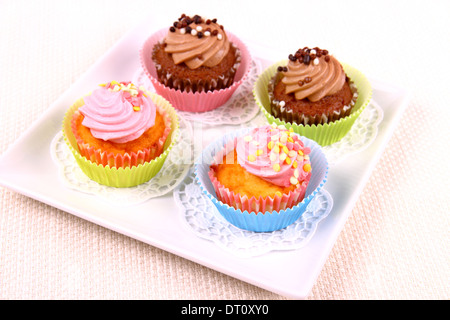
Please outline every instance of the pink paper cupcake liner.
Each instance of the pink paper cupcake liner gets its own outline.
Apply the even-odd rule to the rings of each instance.
[[[158,79],[155,63],[152,59],[152,53],[154,45],[163,39],[167,32],[167,27],[155,33],[145,41],[140,51],[140,60],[143,70],[150,80],[157,93],[170,101],[173,107],[180,111],[199,112],[203,112],[210,111],[219,107],[226,103],[237,89],[248,76],[251,65],[251,55],[246,46],[241,40],[231,33],[227,32],[230,41],[237,46],[240,52],[241,61],[235,75],[233,84],[227,88],[213,91],[192,93],[173,89],[165,86]]]

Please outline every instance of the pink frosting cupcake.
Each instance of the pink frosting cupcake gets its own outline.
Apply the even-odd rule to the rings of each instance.
[[[250,212],[268,212],[284,210],[291,208],[303,200],[311,175],[311,163],[309,158],[310,148],[305,147],[299,136],[283,127],[271,126],[267,125],[253,130],[247,134],[236,139],[221,152],[216,155],[215,162],[210,168],[209,175],[219,200],[237,209]]]
[[[93,162],[101,165],[119,168],[136,166],[148,162],[157,157],[163,152],[164,144],[171,130],[170,118],[154,104],[144,91],[136,87],[131,83],[114,81],[103,85],[84,98],[84,104],[74,114],[71,121],[72,131],[75,137],[80,154]]]
[[[179,126],[178,119],[175,109],[163,97],[136,87],[133,83],[113,81],[102,85],[91,93],[75,101],[73,105],[67,110],[63,122],[63,133],[65,141],[80,168],[91,179],[106,186],[123,188],[136,186],[152,179],[161,169],[169,153],[179,136]]]
[[[246,128],[228,133],[210,144],[204,149],[195,166],[195,175],[202,191],[211,201],[216,208],[219,214],[232,224],[239,228],[256,232],[270,232],[284,228],[295,222],[306,211],[309,204],[326,183],[328,172],[328,162],[320,146],[314,141],[298,135],[282,126],[273,125],[256,128]]]

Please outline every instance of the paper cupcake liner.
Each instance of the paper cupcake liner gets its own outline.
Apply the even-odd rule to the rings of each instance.
[[[218,181],[211,169],[208,174],[208,175],[213,185],[218,200],[230,206],[242,211],[255,212],[268,212],[285,210],[294,206],[300,202],[303,199],[306,192],[306,185],[303,185],[297,189],[287,194],[283,194],[282,196],[266,197],[265,198],[261,197],[258,198],[254,197],[249,198],[235,193],[227,188]]]
[[[171,131],[171,118],[164,111],[157,107],[159,112],[161,112],[164,118],[166,127],[161,138],[158,141],[157,145],[147,148],[145,148],[137,152],[135,152],[120,154],[110,152],[93,147],[84,141],[76,132],[76,119],[80,115],[79,111],[75,111],[72,117],[71,128],[77,142],[78,149],[81,155],[91,161],[101,165],[119,168],[131,167],[148,162],[157,157],[163,151],[165,142]]]
[[[155,33],[145,41],[140,51],[140,63],[145,73],[150,80],[156,92],[171,102],[174,108],[181,111],[196,112],[206,112],[217,108],[221,106],[229,100],[233,94],[241,84],[247,78],[251,68],[251,58],[250,53],[244,43],[230,32],[226,32],[230,41],[239,49],[241,61],[235,75],[233,84],[227,88],[223,89],[205,92],[189,92],[173,89],[166,86],[158,80],[157,69],[152,58],[152,53],[154,45],[163,39],[167,32],[167,27]]]
[[[351,110],[349,115],[329,123],[308,125],[285,121],[276,117],[271,114],[271,104],[269,92],[269,84],[277,71],[277,66],[287,64],[287,59],[274,64],[266,69],[258,78],[254,86],[253,93],[257,104],[260,108],[267,119],[269,123],[273,123],[285,125],[288,128],[292,127],[294,131],[300,135],[316,141],[320,146],[326,146],[334,143],[342,139],[350,130],[356,120],[370,102],[372,95],[372,88],[370,83],[366,77],[358,70],[346,64],[341,63],[347,75],[357,88],[358,96],[354,105]]]
[[[71,120],[74,114],[84,103],[83,97],[76,101],[69,109],[66,113],[63,122],[63,127],[62,129],[65,141],[74,156],[77,163],[82,171],[91,179],[103,185],[120,188],[131,187],[147,182],[157,174],[163,166],[168,154],[179,137],[179,124],[176,112],[169,102],[157,94],[146,92],[158,108],[170,118],[171,127],[168,135],[163,147],[164,152],[156,158],[148,162],[142,163],[136,159],[129,159],[128,161],[132,162],[136,161],[136,166],[121,167],[117,168],[109,165],[98,164],[92,161],[81,154],[76,138],[72,131],[71,124]]]
[[[217,195],[214,180],[210,180],[210,166],[217,161],[216,155],[226,149],[228,143],[238,137],[247,134],[253,128],[247,128],[229,133],[207,146],[199,157],[196,162],[194,171],[196,180],[199,184],[202,191],[212,202],[215,206],[220,214],[230,223],[239,228],[251,231],[260,232],[269,232],[282,229],[295,222],[305,211],[308,205],[315,196],[323,187],[326,182],[328,174],[328,162],[320,146],[315,142],[304,137],[300,137],[304,144],[311,149],[310,159],[312,168],[312,173],[302,201],[290,208],[270,211],[270,205],[265,212],[250,212],[245,209],[237,209],[221,201]],[[274,204],[274,206],[281,208],[285,204]]]

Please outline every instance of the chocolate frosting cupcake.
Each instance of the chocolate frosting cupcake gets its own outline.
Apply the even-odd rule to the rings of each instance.
[[[315,125],[333,122],[349,115],[357,99],[357,92],[356,87],[346,74],[339,61],[325,50],[316,47],[312,48],[305,47],[290,55],[286,66],[279,66],[275,75],[269,83],[269,95],[272,115],[283,121],[305,125]]]
[[[162,83],[167,87],[186,92],[204,92],[218,90],[230,87],[233,83],[235,74],[241,60],[239,48],[230,42],[223,26],[217,23],[217,19],[205,19],[197,15],[191,17],[183,14],[169,29],[165,38],[153,47],[152,58],[155,63],[158,79]]]

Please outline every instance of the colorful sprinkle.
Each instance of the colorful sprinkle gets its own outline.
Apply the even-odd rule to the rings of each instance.
[[[251,135],[248,135],[244,137],[244,141],[249,142],[253,139]]]
[[[275,153],[271,153],[269,157],[270,157],[271,162],[273,162],[277,161],[277,155]]]
[[[275,145],[272,150],[273,150],[273,152],[277,153],[281,153],[279,152],[281,151],[279,145]]]

